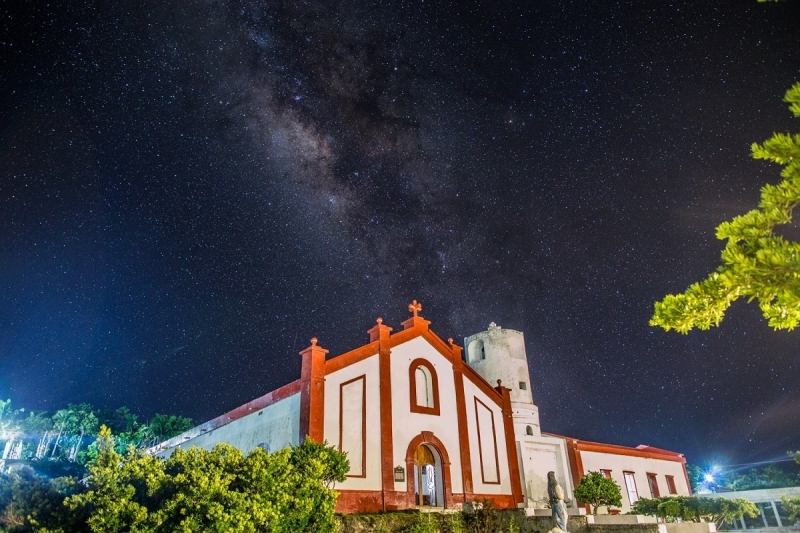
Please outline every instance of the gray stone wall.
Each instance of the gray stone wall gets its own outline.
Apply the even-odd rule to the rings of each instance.
[[[404,533],[421,531],[428,532],[450,533],[455,532],[472,533],[472,529],[464,528],[461,511],[449,512],[425,512],[409,511],[367,515],[348,514],[339,516],[339,533]],[[704,523],[672,523],[668,524],[646,523],[612,524],[587,524],[587,516],[570,516],[568,523],[569,533],[712,533],[716,531],[712,524]],[[492,510],[494,521],[493,533],[508,533],[512,519],[520,533],[547,533],[556,526],[551,517],[534,516],[527,517],[523,508],[515,510]],[[460,523],[460,527],[454,527],[454,523]]]

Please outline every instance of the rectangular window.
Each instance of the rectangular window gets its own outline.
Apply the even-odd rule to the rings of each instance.
[[[733,518],[734,519],[726,520],[724,521],[722,530],[735,530],[740,529],[740,526],[737,519]]]
[[[523,381],[521,381],[520,380],[519,385],[520,390],[527,390],[527,383]]]
[[[761,502],[757,504],[761,511],[765,522],[767,527],[778,527],[778,524],[771,501],[767,502]]]
[[[648,483],[652,498],[659,498],[660,496],[656,476],[656,474],[652,473],[647,473]]]
[[[629,501],[631,506],[635,505],[639,498],[634,476],[634,472],[624,472],[624,478]]]
[[[675,486],[674,476],[668,475],[666,475],[666,481],[668,490],[670,494],[677,494],[676,485]]]
[[[760,514],[754,518],[744,514],[743,518],[746,529],[762,529],[766,527],[766,525],[762,514],[758,513]]]
[[[600,472],[602,474],[604,478],[610,479],[611,477],[611,470],[607,470],[601,469]]]

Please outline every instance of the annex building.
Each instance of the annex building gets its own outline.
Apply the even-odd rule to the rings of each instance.
[[[199,446],[208,449],[224,441],[246,453],[258,446],[273,450],[301,443],[307,436],[317,442],[327,441],[347,453],[351,468],[345,481],[335,487],[340,494],[337,505],[339,512],[375,512],[428,506],[454,508],[468,502],[489,499],[499,508],[527,507],[531,514],[548,514],[547,473],[553,471],[564,489],[570,514],[583,511],[571,494],[576,482],[588,471],[600,471],[616,480],[623,492],[623,514],[638,498],[669,494],[690,495],[683,455],[647,446],[629,447],[589,442],[542,432],[533,398],[523,333],[491,324],[487,330],[465,338],[466,352],[451,339],[443,340],[430,329],[430,322],[420,316],[421,305],[414,301],[409,307],[411,315],[396,332],[380,320],[368,331],[369,343],[331,358],[315,337],[301,354],[302,367],[299,379],[156,446],[151,452],[166,457],[177,447]]]

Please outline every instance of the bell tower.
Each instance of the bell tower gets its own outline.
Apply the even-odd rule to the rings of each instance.
[[[464,345],[466,349],[466,362],[492,385],[500,378],[504,387],[509,388],[513,414],[515,433],[518,437],[525,436],[541,436],[538,408],[534,403],[531,387],[529,370],[523,333],[515,330],[504,329],[492,322],[486,330],[465,338]]]
[[[549,472],[554,472],[565,493],[569,514],[577,514],[581,511],[575,506],[572,493],[573,487],[567,456],[566,440],[548,434],[542,435],[538,408],[534,403],[523,332],[503,328],[491,322],[488,329],[465,338],[464,342],[466,363],[491,384],[500,379],[504,387],[509,388],[515,437],[520,463],[520,471],[526,496],[526,506],[529,514],[551,515],[547,486]]]

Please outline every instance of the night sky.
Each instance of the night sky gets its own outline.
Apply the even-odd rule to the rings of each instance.
[[[20,407],[50,411],[85,400],[100,408],[130,407],[144,419],[159,411],[206,420],[300,377],[300,351],[314,335],[334,355],[364,344],[377,316],[398,330],[412,299],[419,299],[435,333],[460,340],[492,323],[525,332],[534,395],[545,431],[624,445],[647,444],[683,452],[693,464],[731,464],[786,458],[785,451],[800,449],[800,332],[770,331],[755,304],[735,303],[719,329],[682,336],[647,326],[655,300],[684,289],[716,268],[723,243],[713,237],[716,224],[757,206],[760,186],[779,181],[779,166],[750,159],[748,147],[778,131],[800,131],[781,97],[800,76],[800,1],[761,5],[754,0],[658,1],[400,2],[162,0],[151,2],[0,2],[0,395]]]

